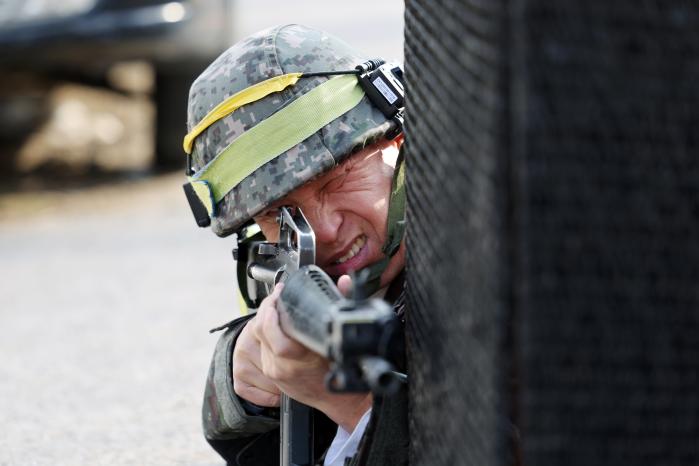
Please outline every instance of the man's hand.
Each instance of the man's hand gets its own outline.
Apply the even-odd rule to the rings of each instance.
[[[326,391],[324,381],[329,368],[327,359],[309,350],[299,343],[289,338],[282,330],[279,324],[279,317],[276,306],[283,284],[278,284],[275,288],[273,293],[263,301],[256,316],[252,322],[254,334],[260,345],[260,368],[265,376],[271,380],[282,391],[301,403],[313,406]]]
[[[324,380],[329,368],[327,359],[309,350],[302,345],[286,336],[280,327],[276,303],[283,287],[280,283],[272,294],[263,300],[256,316],[250,320],[239,336],[233,353],[234,389],[237,394],[248,401],[263,406],[279,406],[280,390],[298,401],[318,409],[326,414],[332,420],[351,432],[358,421],[371,404],[370,394],[347,395],[333,394],[326,389]]]
[[[257,316],[254,316],[245,326],[238,337],[233,352],[233,387],[236,394],[246,400],[260,406],[275,407],[280,405],[280,391],[276,384],[268,377],[264,373],[262,369],[260,343],[255,334]]]

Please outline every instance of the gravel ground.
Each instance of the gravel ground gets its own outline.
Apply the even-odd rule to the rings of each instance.
[[[0,196],[0,465],[223,465],[219,457],[208,447],[200,432],[200,403],[209,360],[216,338],[206,330],[237,316],[233,265],[230,255],[233,239],[217,239],[209,230],[197,229],[181,193],[181,173],[104,187]]]
[[[182,173],[100,187],[11,193],[7,181],[0,180],[0,465],[223,465],[223,461],[207,445],[200,432],[200,405],[210,357],[217,338],[206,331],[237,316],[234,267],[231,258],[232,239],[217,239],[210,231],[197,228],[181,191]],[[67,83],[54,89],[48,102],[47,119],[40,131],[25,141],[15,160],[8,148],[0,147],[0,162],[13,160],[20,169],[28,172],[46,166],[85,174],[93,167],[135,171],[149,166],[152,156],[152,107],[144,96],[131,98]],[[402,54],[402,1],[394,0],[379,3],[362,0],[328,15],[325,1],[307,1],[303,8],[278,2],[262,10],[255,1],[236,2],[235,18],[238,37],[276,23],[298,22],[329,30],[375,56],[398,59]],[[18,86],[9,86],[14,96]]]

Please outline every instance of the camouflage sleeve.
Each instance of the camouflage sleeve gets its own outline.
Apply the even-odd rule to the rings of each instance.
[[[278,426],[278,419],[261,415],[250,415],[244,409],[239,398],[233,390],[232,364],[233,350],[236,339],[251,316],[244,316],[232,322],[219,339],[215,349],[206,384],[202,414],[205,437],[210,441],[238,439],[268,432]]]

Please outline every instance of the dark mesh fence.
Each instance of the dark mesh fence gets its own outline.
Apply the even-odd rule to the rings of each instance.
[[[505,97],[502,66],[502,4],[489,0],[481,3],[414,1],[406,2],[406,67],[408,104],[406,130],[408,136],[409,264],[410,315],[408,319],[408,333],[411,362],[411,421],[412,463],[422,465],[492,464],[506,452],[501,431],[507,424],[503,403],[502,368],[506,361],[501,357],[499,348],[504,338],[504,318],[507,302],[504,274],[504,204],[502,148]]]
[[[406,0],[406,42],[409,251],[408,341],[411,360],[411,445],[412,465],[509,465],[520,455],[524,465],[699,465],[699,39],[699,3],[683,1],[460,1]]]

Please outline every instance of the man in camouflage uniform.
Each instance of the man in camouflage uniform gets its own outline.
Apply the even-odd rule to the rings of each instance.
[[[191,152],[192,182],[211,195],[210,218],[212,228],[218,236],[228,236],[254,219],[269,240],[276,240],[278,228],[275,218],[280,205],[300,206],[316,234],[316,263],[337,280],[341,291],[350,287],[348,273],[381,262],[386,265],[380,275],[380,286],[387,300],[401,310],[405,249],[402,241],[389,256],[383,250],[387,235],[387,215],[392,179],[402,137],[386,139],[395,126],[361,94],[349,110],[325,123],[298,143],[275,154],[224,189],[215,187],[216,179],[206,180],[206,170],[228,151],[232,153],[267,122],[283,116],[293,103],[330,80],[328,76],[301,77],[295,84],[251,100],[203,126],[201,122],[222,102],[276,76],[349,69],[367,61],[344,43],[324,33],[293,24],[262,31],[233,46],[212,63],[192,85],[189,98],[187,149]],[[278,420],[274,413],[282,391],[300,402],[312,406],[328,417],[316,421],[316,446],[320,464],[361,464],[383,465],[407,463],[406,390],[387,398],[372,398],[371,394],[333,394],[323,385],[329,362],[286,336],[279,327],[276,300],[283,285],[278,285],[274,292],[263,301],[257,313],[232,321],[218,341],[207,382],[203,412],[206,439],[230,464],[247,465],[279,464]],[[241,160],[268,140],[233,156]],[[283,130],[276,128],[269,140]],[[322,456],[335,436],[331,449]]]

